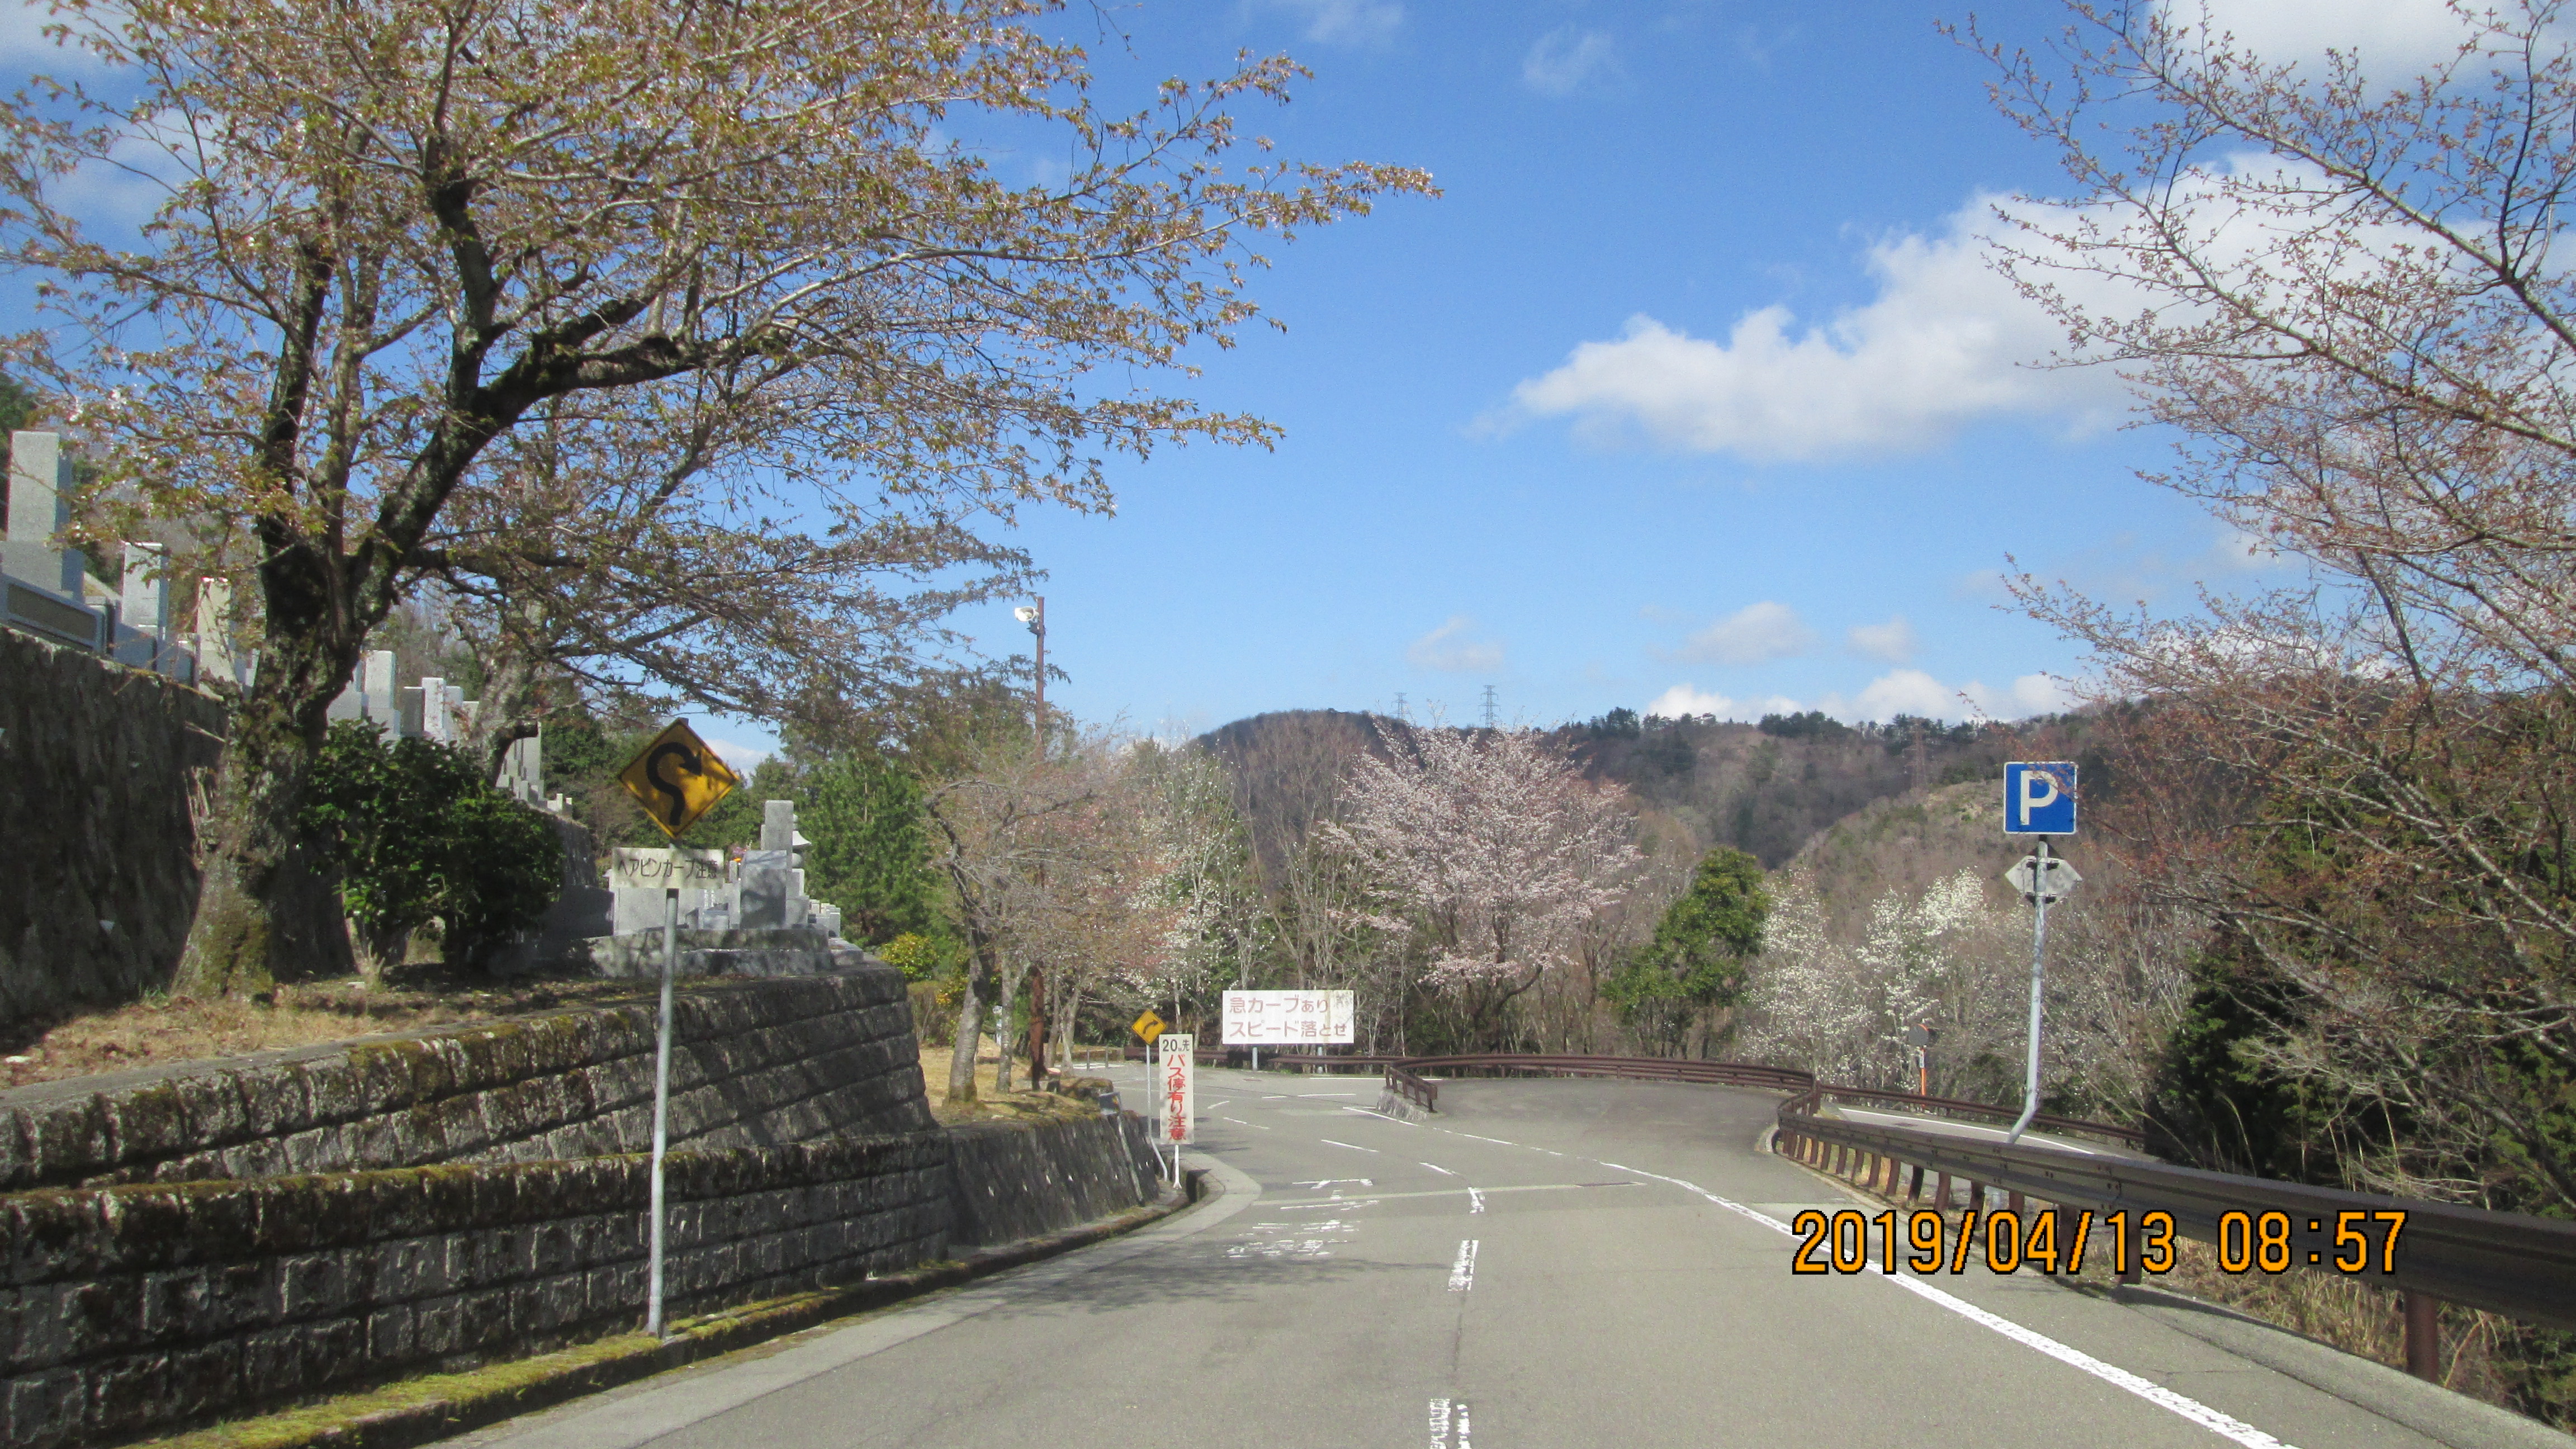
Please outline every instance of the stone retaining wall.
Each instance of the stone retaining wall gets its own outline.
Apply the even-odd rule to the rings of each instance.
[[[951,1128],[955,1143],[952,1241],[972,1245],[999,1244],[1061,1230],[1138,1206],[1156,1196],[1159,1167],[1150,1144],[1151,1127],[1135,1115],[1122,1113],[1081,1121],[1028,1124],[987,1122]]]
[[[106,1443],[355,1385],[636,1329],[645,1297],[648,1157],[625,1155],[576,1161],[493,1164],[15,1194],[0,1201],[0,1442],[28,1449]],[[943,1132],[776,1148],[674,1153],[668,1161],[670,1311],[691,1313],[913,1266],[942,1256],[951,1208],[950,1141]]]
[[[211,695],[12,629],[0,628],[0,816],[8,840],[9,882],[0,892],[0,1021],[17,1020],[77,1004],[113,1006],[169,984],[193,913],[198,884],[189,789],[194,775],[213,766],[229,723],[225,706]],[[334,892],[298,859],[290,867],[281,956],[307,974],[336,974],[354,969]]]
[[[416,1166],[441,1162],[570,1159],[649,1148],[657,1005],[650,993],[631,1001],[400,1036],[0,1091],[0,1191],[140,1181],[179,1181]],[[891,967],[869,966],[807,978],[687,982],[675,1002],[671,1132],[673,1144],[708,1147],[777,1145],[837,1136],[903,1133],[930,1129],[903,978]]]

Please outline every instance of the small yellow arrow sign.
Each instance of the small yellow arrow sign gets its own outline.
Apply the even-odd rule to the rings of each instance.
[[[1153,1043],[1167,1028],[1165,1023],[1153,1010],[1147,1009],[1131,1025],[1131,1030],[1149,1044]]]
[[[618,776],[620,783],[637,799],[653,822],[674,840],[741,783],[740,778],[681,720],[675,720],[635,756]]]

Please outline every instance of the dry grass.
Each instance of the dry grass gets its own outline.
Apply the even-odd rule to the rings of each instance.
[[[2344,1275],[2296,1267],[2277,1275],[2254,1271],[2235,1275],[2222,1270],[2214,1246],[2176,1237],[2174,1270],[2145,1278],[2148,1285],[2218,1305],[2402,1371],[2405,1365],[2402,1327],[2396,1294]],[[2456,1392],[2520,1413],[2495,1352],[2508,1321],[2491,1314],[2446,1302],[2440,1308],[2442,1383]],[[2093,1291],[2107,1292],[2118,1284],[2107,1242],[2097,1218],[2080,1272],[2072,1280]],[[1905,1210],[1922,1204],[1837,1178],[1863,1195]],[[1964,1212],[1955,1208],[1945,1211],[1945,1242],[1953,1242]],[[2029,1203],[2023,1210],[2026,1222],[2040,1207]]]
[[[954,1051],[945,1046],[921,1046],[920,1061],[929,1100],[935,1118],[944,1125],[980,1120],[1079,1120],[1097,1116],[1097,1109],[1085,1102],[1051,1092],[1020,1090],[1004,1093],[995,1090],[999,1060],[990,1049],[978,1056],[974,1069],[977,1102],[956,1105],[946,1101],[946,1088]],[[1025,1063],[1015,1069],[1015,1082],[1025,1083]]]
[[[160,1064],[319,1044],[532,1012],[568,1002],[626,998],[639,992],[638,983],[621,981],[539,981],[496,983],[478,977],[459,982],[416,970],[373,989],[356,977],[279,986],[264,999],[152,999],[116,1008],[59,1014],[0,1026],[0,1089]]]

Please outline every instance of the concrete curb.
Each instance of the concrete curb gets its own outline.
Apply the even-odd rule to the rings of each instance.
[[[1161,1201],[1078,1227],[974,1252],[964,1257],[841,1287],[757,1302],[673,1323],[669,1337],[658,1343],[639,1332],[457,1373],[425,1376],[266,1415],[144,1442],[159,1449],[408,1449],[847,1317],[1007,1271],[1129,1233],[1176,1214],[1202,1199],[1205,1168],[1187,1170],[1184,1187]]]

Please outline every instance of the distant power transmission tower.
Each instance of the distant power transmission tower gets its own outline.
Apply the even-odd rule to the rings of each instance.
[[[1483,688],[1483,725],[1489,730],[1495,728],[1497,723],[1496,698],[1496,688],[1489,684]]]
[[[1395,696],[1395,717],[1400,721],[1407,721],[1407,695],[1403,692],[1397,692]]]

